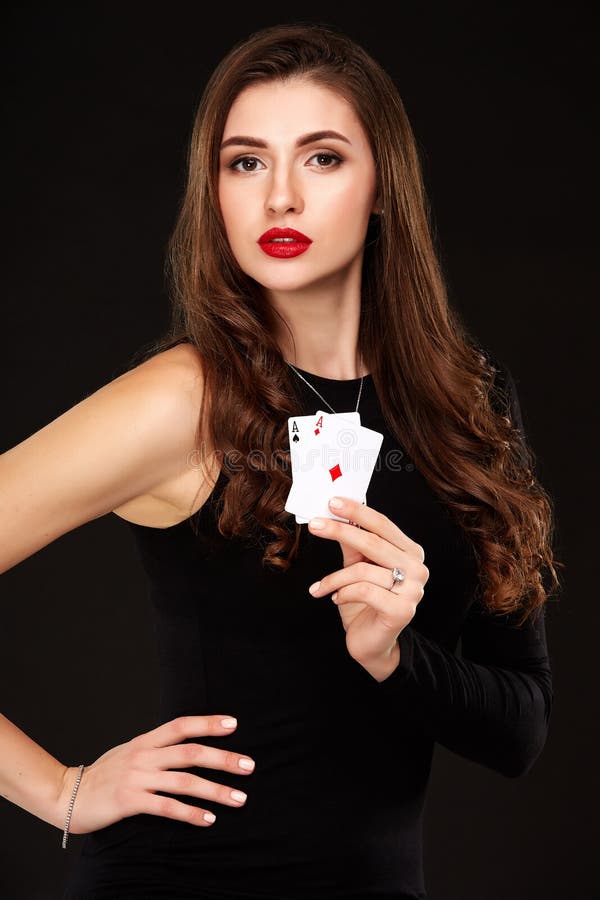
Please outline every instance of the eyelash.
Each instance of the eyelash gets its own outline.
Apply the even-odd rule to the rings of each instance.
[[[343,158],[337,154],[326,152],[319,152],[310,157],[311,159],[316,156],[329,158],[335,161],[335,165],[319,166],[317,167],[323,169],[337,168],[343,163]],[[228,168],[235,171],[238,164],[248,159],[255,160],[258,158],[257,157],[246,155],[237,158],[228,165]],[[250,171],[246,170],[243,174],[253,174],[254,170]],[[241,172],[243,170],[236,170]]]

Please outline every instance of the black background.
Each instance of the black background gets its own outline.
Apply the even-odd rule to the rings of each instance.
[[[333,24],[361,42],[387,68],[400,89],[420,150],[450,297],[475,335],[509,366],[516,380],[529,438],[538,458],[538,475],[556,500],[565,590],[549,608],[547,624],[554,675],[555,706],[546,748],[529,775],[510,780],[437,747],[427,803],[425,829],[425,869],[429,900],[528,900],[591,896],[598,839],[597,693],[598,606],[588,561],[594,557],[596,446],[590,429],[595,410],[591,387],[596,371],[592,261],[598,254],[592,184],[595,164],[592,64],[595,46],[591,24],[577,6],[395,4],[393,15],[375,4],[372,14],[324,4],[268,15],[268,4],[223,5],[210,23],[197,4],[141,5],[105,3],[73,7],[7,6],[3,44],[5,249],[1,355],[2,421],[0,452],[13,446],[120,373],[133,352],[164,329],[170,312],[162,275],[165,246],[183,189],[186,146],[194,112],[209,73],[233,43],[265,24],[303,19]],[[75,766],[152,727],[158,674],[145,584],[126,523],[111,514],[68,533],[3,575],[1,583],[1,711],[62,762]],[[0,882],[9,900],[57,899],[84,837],[74,834],[63,852],[60,831],[3,800],[0,804]]]

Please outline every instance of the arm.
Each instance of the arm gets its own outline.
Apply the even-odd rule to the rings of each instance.
[[[445,747],[460,755],[509,777],[517,777],[528,772],[541,752],[546,740],[553,699],[551,670],[547,650],[544,614],[539,614],[536,620],[518,629],[504,619],[496,619],[474,603],[462,632],[462,659],[408,625],[399,636],[400,662],[391,675],[378,685],[384,696],[400,694],[427,733]]]
[[[77,771],[75,767],[67,767],[49,754],[0,712],[0,795],[10,802],[21,807],[41,819],[59,828],[63,828],[67,811],[68,803],[61,802],[61,794],[67,786],[69,793],[73,786]]]
[[[155,492],[184,469],[190,448],[194,444],[201,390],[197,366],[190,364],[189,348],[178,347],[152,358],[108,384],[11,449],[0,455],[0,573],[5,572],[61,535],[145,493]],[[60,763],[0,713],[0,795],[44,820],[62,828],[67,810],[60,792],[70,792],[78,771]]]
[[[401,695],[425,730],[442,745],[466,758],[484,765],[509,777],[517,777],[528,772],[541,752],[546,740],[553,701],[552,676],[547,647],[544,608],[521,628],[517,628],[510,616],[492,617],[477,600],[469,611],[462,630],[462,659],[408,625],[398,637],[400,663],[379,686],[383,696]],[[508,370],[494,359],[500,376],[497,380],[508,399],[505,408],[524,437],[523,422],[514,381]]]

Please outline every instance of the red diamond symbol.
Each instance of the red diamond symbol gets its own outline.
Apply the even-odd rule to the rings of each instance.
[[[320,434],[320,430],[321,429],[317,428],[314,430],[314,434],[316,435]]]
[[[339,464],[337,464],[329,470],[332,480],[333,481],[342,476],[342,473]]]

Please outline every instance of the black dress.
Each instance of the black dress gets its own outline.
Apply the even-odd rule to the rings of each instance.
[[[261,567],[262,549],[245,540],[224,541],[216,529],[216,505],[227,480],[223,470],[209,499],[195,516],[201,535],[194,535],[189,519],[165,530],[131,524],[150,584],[161,664],[160,723],[184,714],[226,714],[238,717],[238,728],[229,736],[189,739],[250,755],[257,763],[250,777],[198,767],[190,772],[248,793],[246,804],[239,808],[173,794],[169,795],[214,811],[216,823],[203,827],[151,815],[135,815],[86,836],[62,900],[95,900],[99,898],[238,898],[400,900],[425,898],[422,846],[423,808],[435,741],[464,757],[512,778],[528,772],[544,746],[552,703],[552,684],[543,613],[520,630],[485,614],[475,597],[476,567],[471,544],[385,426],[371,376],[365,377],[359,409],[362,424],[385,435],[367,495],[367,504],[391,518],[409,536],[423,546],[430,576],[415,617],[400,635],[400,666],[380,684],[348,654],[340,613],[329,597],[313,598],[307,590],[312,583],[343,566],[339,542],[312,535],[303,524],[299,556],[286,574]],[[355,410],[360,379],[336,381],[300,370],[338,413]],[[304,415],[326,408],[306,384],[298,380]],[[497,362],[517,425],[523,426],[510,373]]]

